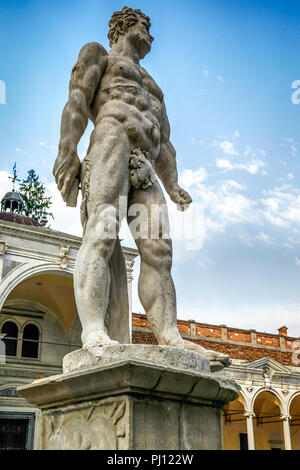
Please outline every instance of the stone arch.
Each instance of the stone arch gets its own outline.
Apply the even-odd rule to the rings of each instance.
[[[229,450],[239,450],[241,447],[241,443],[247,434],[246,418],[245,414],[247,401],[244,393],[239,389],[239,395],[235,401],[229,402],[223,410],[223,443],[224,449]]]
[[[272,388],[268,389],[268,388],[263,387],[256,391],[252,401],[253,411],[255,416],[254,425],[255,448],[259,450],[284,449],[284,424],[282,418],[284,411],[284,403],[282,398],[277,391]]]
[[[21,329],[21,325],[13,318],[8,317],[6,318],[5,318],[1,320],[0,321],[0,333],[2,329],[2,327],[6,322],[10,322],[15,323],[18,328],[18,333],[20,334]]]
[[[52,263],[40,263],[28,266],[28,264],[22,264],[20,267],[16,268],[3,279],[1,285],[0,306],[0,312],[5,301],[14,288],[18,285],[23,281],[36,275],[44,273],[51,273],[67,277],[66,274],[71,278],[73,277],[73,272],[70,268],[62,269],[56,264]]]
[[[296,391],[290,398],[288,411],[290,429],[291,447],[294,450],[300,450],[300,391]]]
[[[23,398],[18,394],[17,389],[18,387],[24,385],[24,382],[18,381],[14,381],[12,382],[8,382],[4,384],[0,385],[0,400],[3,398],[10,397],[8,398],[12,397]]]
[[[0,334],[2,333],[2,329],[6,324],[11,323],[16,326],[17,330],[16,333],[16,337],[12,337],[11,339],[7,339],[7,343],[6,340],[7,335],[6,334],[4,338],[1,338],[1,348],[0,353],[1,357],[2,355],[6,357],[8,355],[14,357],[18,357],[19,344],[20,340],[20,324],[13,318],[7,317],[9,318],[4,318],[0,323]],[[10,347],[10,352],[8,352],[8,351]]]
[[[247,411],[251,411],[249,409],[249,407],[251,403],[249,400],[249,398],[243,389],[242,387],[239,391],[239,395],[237,399],[244,407],[245,412]]]
[[[281,412],[283,413],[284,411],[284,404],[282,398],[276,390],[272,388],[268,389],[264,387],[258,389],[253,396],[251,402],[251,407],[252,411],[254,409],[254,405],[257,398],[261,393],[266,392],[267,392],[273,395],[277,398],[279,407]]]
[[[300,391],[297,391],[293,393],[290,397],[288,402],[287,409],[288,414],[290,414],[290,411],[291,405],[294,399],[296,399],[298,395],[300,398]]]
[[[38,295],[37,290],[32,298],[35,302],[39,302],[43,306],[42,311],[47,307],[62,323],[69,337],[73,319],[76,309],[74,292],[73,287],[73,273],[70,268],[64,269],[60,269],[57,264],[49,263],[40,263],[33,266],[23,265],[18,268],[1,282],[0,311],[4,304],[15,297],[15,300],[24,298],[28,299],[27,292],[23,287],[29,285],[36,288],[35,284],[39,284],[37,281],[42,278],[44,285]],[[67,298],[63,306],[63,300],[66,296]],[[57,295],[53,294],[56,289]]]

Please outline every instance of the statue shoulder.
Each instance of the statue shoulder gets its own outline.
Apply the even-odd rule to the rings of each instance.
[[[103,46],[96,42],[91,42],[84,45],[80,51],[77,61],[73,67],[71,75],[70,86],[72,88],[80,86],[81,87],[92,87],[94,93],[95,89],[95,84],[97,81],[97,85],[106,67],[108,54]]]
[[[106,50],[100,43],[96,42],[89,42],[82,47],[79,53],[78,60],[83,62],[87,65],[93,64],[105,59],[108,54]]]

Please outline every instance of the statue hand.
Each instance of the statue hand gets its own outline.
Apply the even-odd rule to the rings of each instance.
[[[177,185],[170,191],[169,195],[172,201],[177,204],[179,205],[179,210],[183,211],[188,208],[189,204],[193,201],[192,200],[189,194],[178,185]]]
[[[68,194],[76,177],[79,173],[81,163],[76,151],[70,151],[68,152],[64,151],[60,151],[54,163],[53,172],[57,186],[62,195],[63,200],[66,202],[68,197]]]

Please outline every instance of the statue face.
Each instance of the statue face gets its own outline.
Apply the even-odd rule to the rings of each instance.
[[[127,35],[127,39],[134,44],[135,47],[138,52],[141,59],[145,57],[146,54],[150,52],[151,48],[151,44],[154,39],[151,35],[148,30],[148,24],[144,18],[140,17],[137,23],[129,28]]]

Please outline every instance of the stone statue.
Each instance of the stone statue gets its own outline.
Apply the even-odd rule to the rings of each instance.
[[[112,15],[108,36],[111,48],[108,53],[98,42],[87,43],[81,50],[71,75],[68,101],[63,110],[59,148],[53,171],[57,185],[67,205],[76,206],[79,184],[81,180],[82,190],[81,220],[83,227],[83,241],[77,257],[74,274],[75,297],[82,326],[82,340],[84,350],[121,341],[127,338],[128,309],[126,287],[126,272],[118,235],[119,227],[125,214],[120,210],[120,198],[126,201],[128,226],[133,219],[130,209],[136,204],[142,204],[151,215],[152,204],[165,205],[165,198],[156,177],[158,176],[171,199],[183,211],[192,201],[188,193],[179,186],[175,151],[170,141],[170,128],[162,91],[154,80],[139,63],[150,51],[153,38],[149,32],[151,19],[139,10],[126,7]],[[195,343],[183,340],[177,326],[176,299],[174,284],[171,275],[172,247],[170,238],[161,227],[168,227],[168,215],[164,213],[164,220],[160,222],[159,236],[154,239],[133,233],[141,260],[141,270],[139,278],[139,296],[154,335],[160,345],[190,349],[208,357],[211,362],[211,370],[219,370],[230,364],[229,356],[208,350]],[[94,124],[87,155],[81,163],[77,154],[77,145],[86,128],[89,117]],[[153,222],[150,215],[147,221],[149,228]],[[116,232],[114,237],[105,235]]]

